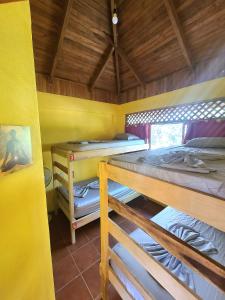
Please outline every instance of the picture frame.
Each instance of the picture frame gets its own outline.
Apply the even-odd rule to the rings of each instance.
[[[11,173],[18,171],[27,167],[32,164],[32,149],[31,134],[30,127],[28,126],[0,125],[0,177],[4,176]]]

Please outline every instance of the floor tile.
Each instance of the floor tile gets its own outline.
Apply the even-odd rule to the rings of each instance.
[[[122,299],[115,289],[112,285],[110,285],[109,290],[109,300],[122,300]]]
[[[120,224],[126,220],[126,219],[121,216],[113,211],[113,213],[112,211],[109,215],[110,217],[115,223]]]
[[[63,286],[69,282],[79,274],[79,271],[76,266],[71,256],[69,255],[55,263],[53,263],[53,271],[54,277],[55,289],[56,291],[63,287]]]
[[[84,231],[87,236],[89,240],[92,240],[100,236],[100,224],[99,220],[97,220],[95,221],[90,223],[85,226],[85,231]]]
[[[60,240],[57,244],[51,245],[52,249],[51,252],[52,250],[52,259],[53,263],[54,263],[62,259],[68,255],[69,253],[66,247],[66,245],[64,241]]]
[[[88,243],[89,240],[88,239],[84,232],[85,231],[81,229],[77,229],[75,234],[76,236],[76,242],[73,246],[71,243],[71,241],[69,241],[69,243],[67,247],[67,249],[68,249],[70,253],[74,253],[76,251],[81,247],[87,243]]]
[[[81,276],[79,276],[79,277],[75,279],[65,287],[57,293],[56,294],[56,300],[92,300],[92,298]]]
[[[129,234],[135,230],[137,229],[137,227],[134,223],[130,222],[127,220],[121,224],[120,225],[121,228]]]
[[[109,244],[112,249],[115,245],[116,244],[118,243],[116,239],[111,235],[109,235]]]
[[[89,266],[93,264],[99,259],[100,255],[93,245],[89,243],[90,244],[88,244],[84,246],[79,249],[74,253],[72,255],[78,267],[81,272],[88,268]]]
[[[83,277],[86,282],[87,285],[93,297],[96,298],[100,293],[100,283],[99,266],[99,262],[98,262],[95,264],[90,268],[83,273]]]
[[[101,248],[100,241],[100,237],[97,238],[91,242],[97,250],[100,254]]]

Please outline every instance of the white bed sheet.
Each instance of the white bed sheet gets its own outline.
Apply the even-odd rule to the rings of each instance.
[[[100,202],[99,189],[89,189],[89,190],[86,196],[82,198],[76,197],[74,197],[75,218],[79,218],[94,212],[100,208]],[[129,196],[136,195],[136,192],[131,189],[116,182],[109,180],[108,182],[108,186],[109,194],[115,197],[121,201],[125,199]],[[98,178],[97,177],[89,179],[74,184],[75,188],[79,185],[80,186],[85,186],[91,182],[98,180]],[[63,196],[66,202],[69,198],[68,191],[63,186],[59,186],[58,190]]]
[[[216,196],[225,199],[225,160],[207,161],[207,166],[214,168],[218,171],[208,174],[203,174],[184,171],[180,171],[172,169],[167,169],[151,165],[140,161],[140,157],[147,157],[151,153],[160,153],[162,154],[167,153],[172,150],[183,150],[185,151],[196,150],[196,148],[180,147],[170,147],[170,148],[154,150],[141,151],[133,153],[117,155],[112,157],[110,160],[110,164],[139,173],[173,183]],[[213,153],[225,155],[225,149],[200,149],[207,153]]]
[[[201,235],[212,242],[219,252],[210,256],[210,257],[225,266],[225,233],[218,230],[208,225],[182,213],[170,207],[167,207],[151,219],[165,229],[169,226],[178,222],[188,226],[201,233]],[[173,299],[167,291],[152,278],[149,274],[133,257],[121,244],[116,244],[113,249],[121,258],[127,266],[127,267],[140,281],[145,287],[148,290],[152,293],[157,300],[168,300]],[[195,287],[195,291],[203,300],[225,300],[225,295],[217,288],[211,284],[210,284],[196,273],[192,271],[187,267],[192,273]],[[144,300],[144,299],[132,284],[114,263],[112,262],[112,267],[129,292],[135,300]],[[139,229],[130,234],[138,243],[144,243],[152,241],[151,237]]]
[[[64,149],[68,149],[75,152],[78,151],[83,151],[94,150],[110,148],[118,147],[122,147],[136,145],[140,145],[145,144],[145,141],[141,139],[136,139],[138,140],[105,140],[94,142],[90,142],[86,144],[79,144],[75,142],[73,143],[71,142],[57,145],[57,147]]]

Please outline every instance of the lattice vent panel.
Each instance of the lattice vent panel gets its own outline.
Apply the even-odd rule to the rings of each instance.
[[[219,100],[214,100],[194,103],[163,108],[154,110],[139,112],[126,115],[126,125],[141,124],[149,123],[153,124],[182,122],[190,120],[196,120],[219,119],[225,119],[225,99],[217,99]]]

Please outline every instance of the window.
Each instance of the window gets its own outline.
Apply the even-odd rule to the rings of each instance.
[[[180,145],[182,144],[183,130],[183,123],[177,123],[175,124],[159,124],[151,125],[151,137],[150,141],[151,145],[151,149],[163,148],[166,147]]]

